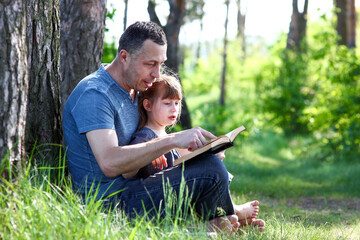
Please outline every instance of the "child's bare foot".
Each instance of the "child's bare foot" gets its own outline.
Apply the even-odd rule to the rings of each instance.
[[[240,205],[234,205],[235,214],[237,215],[240,225],[247,225],[252,223],[255,219],[258,214],[259,210],[259,203],[257,200],[253,200],[255,201],[248,202],[244,204]]]
[[[262,232],[265,230],[265,221],[261,219],[256,219],[250,224],[254,227],[257,227],[261,233]]]
[[[256,219],[254,220],[253,220],[251,224],[247,225],[243,225],[239,228],[240,232],[242,230],[251,228],[251,227],[256,229],[260,231],[258,232],[263,232],[265,229],[265,221],[261,219]]]
[[[209,221],[209,231],[212,232],[222,232],[227,234],[231,234],[236,233],[240,225],[237,215],[233,214],[235,215],[230,215],[213,219]]]

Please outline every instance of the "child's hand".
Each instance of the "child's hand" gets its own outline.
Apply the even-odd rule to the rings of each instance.
[[[167,164],[167,160],[165,156],[163,155],[158,158],[152,161],[152,164],[155,169],[159,169],[162,170],[165,166],[165,169],[168,165]]]
[[[222,160],[226,159],[225,158],[225,150],[222,151],[217,153],[216,156]]]

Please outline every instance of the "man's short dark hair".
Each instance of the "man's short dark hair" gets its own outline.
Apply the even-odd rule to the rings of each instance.
[[[138,21],[128,27],[125,31],[120,38],[119,42],[118,53],[123,49],[132,54],[136,54],[142,47],[144,42],[149,39],[158,44],[163,45],[167,44],[166,36],[163,30],[160,26],[153,22],[147,21]]]

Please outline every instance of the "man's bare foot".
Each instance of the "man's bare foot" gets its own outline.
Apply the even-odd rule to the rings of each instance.
[[[258,214],[259,210],[259,203],[257,200],[253,200],[255,201],[248,202],[244,204],[240,205],[234,205],[235,214],[237,215],[240,225],[247,225],[252,223],[255,219]]]
[[[235,215],[232,215],[221,217],[216,218],[209,221],[209,231],[212,232],[222,233],[231,234],[236,233],[240,225],[237,215],[233,214]]]

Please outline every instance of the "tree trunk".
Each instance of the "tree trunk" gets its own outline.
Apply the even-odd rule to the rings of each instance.
[[[163,28],[166,35],[168,44],[167,49],[167,60],[165,64],[174,72],[178,73],[179,65],[178,48],[179,50],[179,35],[185,14],[185,0],[178,0],[176,1],[168,0],[170,8],[170,13],[167,19],[168,19],[167,24],[163,27],[161,24],[155,10],[155,2],[152,0],[148,0],[148,11],[150,18],[150,20],[156,23]],[[180,117],[180,125],[184,128],[191,128],[191,123],[189,111],[184,96],[182,104],[183,103],[182,113]]]
[[[348,31],[348,39],[347,46],[350,48],[355,48],[356,46],[356,32],[357,14],[355,4],[355,0],[349,0],[349,4],[348,8],[349,10],[348,23],[349,23],[347,27]]]
[[[356,44],[356,21],[357,16],[355,6],[355,0],[336,0],[335,3],[337,10],[336,12],[337,16],[337,24],[336,29],[338,34],[340,38],[338,42],[339,45],[344,45],[349,47],[350,48],[355,48]]]
[[[124,10],[123,26],[123,31],[125,31],[127,27],[127,21],[128,5],[128,0],[124,0],[125,7]]]
[[[306,34],[307,16],[308,4],[308,0],[304,0],[304,5],[303,12],[301,13],[299,12],[298,7],[298,2],[297,0],[293,0],[293,9],[289,30],[287,42],[287,49],[301,50],[301,44],[305,38]]]
[[[27,50],[26,43],[26,11],[25,4],[20,0],[6,1],[0,0],[0,91],[0,165],[6,164],[7,160],[13,165],[22,163],[25,155],[25,131],[28,84]],[[8,178],[10,173],[6,171],[2,172],[0,167],[0,176]]]
[[[226,85],[226,77],[227,59],[227,41],[228,43],[227,36],[228,20],[229,4],[229,0],[227,0],[225,1],[226,7],[226,12],[225,29],[224,40],[223,59],[223,64],[221,82],[221,91],[219,104],[222,106],[226,105],[225,104],[225,97],[226,93],[225,89]]]
[[[338,34],[340,38],[338,41],[338,44],[341,45],[347,45],[347,26],[346,22],[347,4],[347,0],[336,0],[335,2],[337,10],[336,12],[337,18],[337,25],[336,29]]]
[[[237,0],[237,38],[238,38],[242,48],[243,54],[243,58],[247,57],[246,56],[246,46],[245,29],[245,23],[246,15],[244,14],[242,14],[241,7],[241,0]]]
[[[80,80],[89,74],[97,70],[100,65],[103,52],[103,41],[105,28],[106,8],[106,0],[60,0],[61,26],[61,36],[60,40],[61,58],[61,67],[62,81],[61,85],[62,89],[62,109],[69,95]]]
[[[60,54],[59,50],[60,46],[59,39],[60,33],[59,0],[51,0],[47,1],[37,0],[31,0],[27,2],[27,33],[26,31],[28,54],[29,80],[29,85],[26,127],[26,149],[29,153],[37,140],[38,145],[52,143],[60,144],[62,139],[61,123],[60,106]]]

